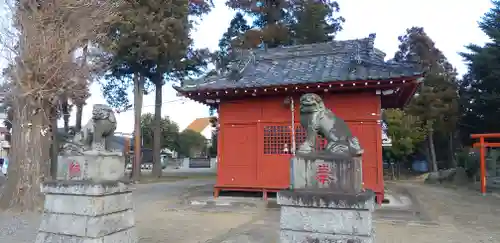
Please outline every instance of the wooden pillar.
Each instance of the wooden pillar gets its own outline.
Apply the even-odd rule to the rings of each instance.
[[[480,138],[480,171],[481,189],[481,193],[484,194],[486,193],[486,173],[485,154],[485,143],[484,138],[482,135]]]

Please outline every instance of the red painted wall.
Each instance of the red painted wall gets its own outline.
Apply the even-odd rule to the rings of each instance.
[[[220,127],[219,140],[219,154],[217,187],[231,189],[243,188],[250,189],[283,189],[289,187],[289,169],[291,154],[280,152],[284,143],[291,144],[291,110],[283,104],[285,97],[257,98],[221,103],[219,109]],[[362,146],[365,150],[363,157],[363,174],[365,186],[379,193],[383,193],[381,130],[379,122],[380,116],[380,97],[373,92],[338,94],[322,94],[325,105],[349,124],[354,135],[358,137]],[[299,95],[295,99],[295,126],[300,130],[298,105]],[[269,130],[279,135],[269,139]],[[299,130],[298,134],[305,134]],[[297,143],[301,143],[299,137]]]

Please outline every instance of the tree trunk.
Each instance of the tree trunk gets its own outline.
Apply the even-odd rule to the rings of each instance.
[[[50,119],[52,131],[51,135],[52,139],[51,147],[51,151],[50,160],[51,158],[50,165],[50,175],[53,180],[55,180],[57,176],[58,155],[59,153],[59,144],[57,132],[57,111],[53,109],[51,118]]]
[[[43,111],[34,112],[36,108],[31,105],[33,101],[28,98],[17,98],[14,102],[14,119],[12,131],[12,136],[11,157],[8,169],[8,177],[0,203],[1,208],[15,208],[25,211],[32,211],[39,210],[43,203],[43,196],[40,191],[40,186],[48,172],[48,161],[50,153],[49,149],[50,143],[50,133],[44,135],[44,131],[48,128],[49,123]],[[49,111],[50,107],[45,107],[44,111]]]
[[[428,136],[424,141],[422,145],[422,151],[426,161],[427,161],[428,166],[428,170],[430,171],[432,167],[431,164],[431,158],[429,145]]]
[[[432,125],[429,126],[428,134],[428,138],[430,155],[431,163],[433,171],[438,171],[438,167],[437,165],[435,149],[433,136],[434,136]]]
[[[76,112],[75,131],[81,131],[82,126],[82,122],[83,106],[85,104],[85,100],[80,98],[75,102],[77,111]],[[85,40],[86,44],[83,46],[82,55],[83,58],[82,59],[81,68],[83,69],[87,63],[87,59],[88,53],[89,44],[87,40]],[[89,87],[84,87],[87,88]]]
[[[77,110],[76,113],[75,130],[78,131],[80,131],[82,127],[82,121],[83,107],[83,103],[79,103],[77,104],[76,105]]]
[[[66,134],[69,130],[69,121],[70,115],[68,99],[65,99],[63,103],[62,104],[62,111],[64,123],[64,130]],[[56,119],[56,124],[57,124],[57,120]],[[56,130],[57,128],[57,126],[56,125]]]
[[[141,119],[143,96],[144,82],[144,78],[139,76],[138,74],[134,74],[134,115],[135,119],[134,128],[134,157],[132,169],[132,180],[135,181],[139,180],[141,171],[141,157],[142,153],[141,142],[142,135],[141,126]]]
[[[153,169],[152,173],[154,177],[161,177],[162,173],[161,156],[160,157],[161,149],[161,139],[162,134],[161,121],[162,96],[162,87],[163,81],[160,76],[159,80],[155,80],[155,112],[154,117],[153,140]]]
[[[449,159],[451,168],[456,168],[457,166],[457,162],[455,158],[454,151],[454,132],[450,132],[449,135],[448,147]]]

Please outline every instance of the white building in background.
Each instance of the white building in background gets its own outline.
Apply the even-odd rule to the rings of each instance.
[[[210,121],[211,117],[206,117],[202,118],[198,118],[196,119],[184,129],[189,129],[199,133],[208,140],[210,141],[212,137],[212,134],[214,129],[211,124]]]
[[[211,121],[212,117],[206,117],[202,118],[198,118],[196,119],[183,130],[191,130],[200,134],[205,138],[205,148],[198,150],[200,151],[193,152],[193,153],[195,157],[200,156],[203,154],[206,154],[202,156],[208,156],[208,148],[214,145],[212,145],[212,136],[214,129],[212,126]]]

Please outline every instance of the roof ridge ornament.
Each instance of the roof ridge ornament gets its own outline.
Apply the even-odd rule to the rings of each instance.
[[[376,33],[371,33],[370,35],[369,33],[367,46],[368,52],[368,54],[371,60],[375,54],[375,51],[374,44],[376,36]]]
[[[356,42],[355,47],[356,48],[355,51],[353,58],[353,59],[356,63],[357,64],[361,64],[362,62],[361,54],[360,52],[361,46],[359,42]]]

